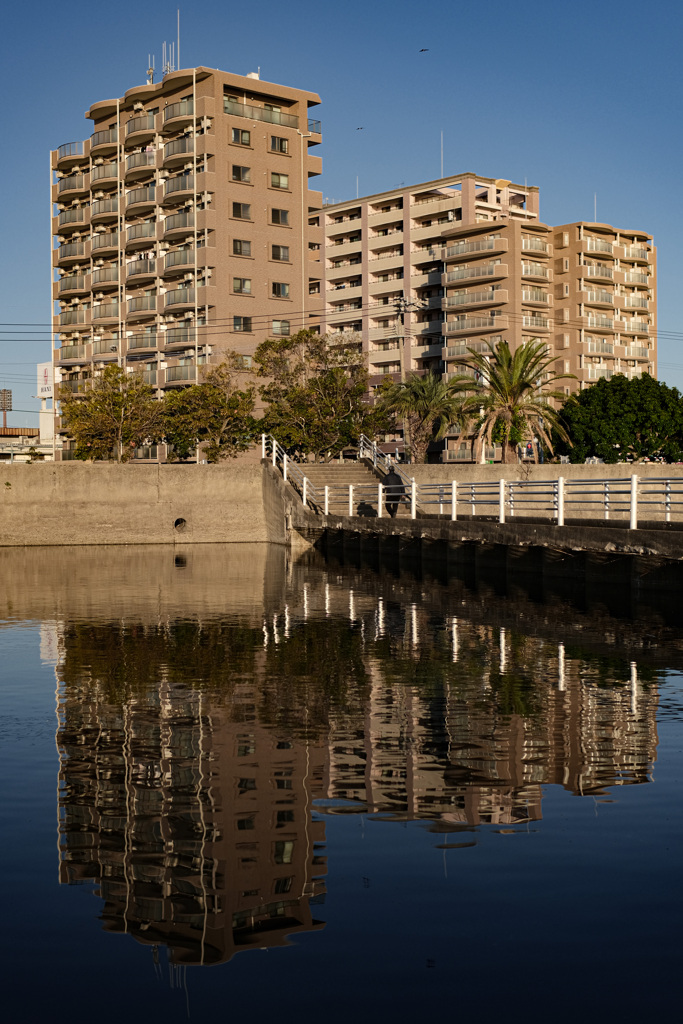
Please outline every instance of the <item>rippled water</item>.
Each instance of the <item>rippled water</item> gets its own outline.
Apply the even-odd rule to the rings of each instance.
[[[630,593],[576,585],[551,592],[536,579],[456,578],[305,557],[295,561],[281,549],[244,545],[179,549],[0,549],[2,844],[4,1018],[43,1021],[179,1021],[205,1018],[297,1021],[316,1014],[327,1021],[413,1020],[427,1013],[479,1019],[639,1020],[677,1012],[681,938],[683,636],[678,595],[653,595],[640,604]]]

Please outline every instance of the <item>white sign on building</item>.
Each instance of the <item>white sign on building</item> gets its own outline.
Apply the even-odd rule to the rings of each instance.
[[[54,396],[53,373],[53,368],[51,363],[41,363],[37,365],[37,397],[44,399],[52,399]]]

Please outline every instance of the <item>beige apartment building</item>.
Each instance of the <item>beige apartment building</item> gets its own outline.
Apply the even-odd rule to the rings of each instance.
[[[469,173],[325,207],[325,328],[359,333],[374,388],[388,375],[400,380],[408,373],[433,369],[451,375],[460,374],[469,349],[486,353],[489,343],[507,340],[513,350],[531,338],[546,341],[549,353],[557,356],[556,369],[576,376],[564,386],[567,393],[619,372],[631,377],[647,372],[656,376],[656,254],[650,234],[635,230],[620,230],[604,224],[581,222],[553,227],[539,221],[539,189]],[[473,458],[470,441],[449,437],[444,455],[447,461]]]
[[[321,101],[314,93],[261,81],[257,74],[242,76],[201,67],[167,73],[161,81],[131,88],[123,97],[94,103],[86,113],[95,130],[87,140],[63,145],[51,153],[51,197],[54,204],[53,231],[54,366],[56,382],[78,393],[87,379],[111,363],[142,372],[160,396],[167,390],[197,382],[203,365],[221,361],[222,353],[231,348],[249,359],[259,342],[318,322],[310,304],[320,302],[320,192],[309,190],[309,179],[321,173],[321,159],[311,151],[321,142],[321,123],[308,117],[309,109]]]

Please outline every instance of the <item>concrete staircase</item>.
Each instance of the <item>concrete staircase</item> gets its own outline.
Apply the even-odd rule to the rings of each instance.
[[[328,487],[328,499],[329,515],[349,515],[349,486],[353,486],[353,502],[354,514],[362,516],[377,517],[378,485],[383,480],[383,475],[364,462],[350,462],[352,463],[302,464],[299,467],[315,490],[315,497],[311,499],[318,511],[323,512],[324,488]],[[399,505],[398,516],[410,518],[409,504],[404,501]],[[384,516],[388,515],[385,507]]]

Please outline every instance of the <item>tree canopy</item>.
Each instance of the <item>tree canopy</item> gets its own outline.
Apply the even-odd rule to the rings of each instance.
[[[213,463],[236,456],[253,445],[259,427],[253,416],[255,400],[255,389],[252,383],[243,384],[244,370],[239,356],[230,352],[224,362],[206,371],[202,383],[168,393],[164,399],[163,419],[165,440],[169,443],[176,458],[185,459],[191,456],[199,444],[208,462]]]
[[[463,375],[453,381],[470,392],[463,401],[461,414],[466,422],[475,423],[476,436],[490,445],[499,439],[502,443],[502,462],[507,463],[517,461],[516,449],[519,443],[536,435],[552,453],[551,432],[569,443],[568,435],[560,422],[557,410],[551,403],[565,399],[564,393],[551,387],[556,381],[572,378],[571,374],[553,372],[556,357],[549,355],[546,343],[537,339],[530,339],[511,352],[507,341],[501,341],[494,345],[488,341],[489,352],[480,353],[468,348],[469,356],[464,365],[473,372],[474,378]]]
[[[275,435],[283,446],[295,457],[303,458],[310,454],[326,459],[332,458],[345,448],[357,446],[361,432],[372,436],[386,425],[386,415],[367,401],[368,373],[355,335],[350,342],[341,335],[323,336],[303,329],[292,337],[266,340],[257,347],[254,357],[257,375],[265,382],[258,389],[267,408],[260,425],[264,431]]]
[[[125,462],[134,456],[136,448],[145,443],[158,441],[163,433],[161,403],[156,400],[154,390],[139,373],[128,373],[117,366],[108,366],[97,376],[85,382],[84,393],[77,396],[65,388],[60,389],[59,398],[63,423],[70,436],[76,441],[75,458],[83,460],[98,459]]]
[[[392,383],[385,388],[379,399],[379,407],[403,420],[407,435],[406,439],[412,461],[422,463],[426,461],[430,441],[441,439],[451,424],[462,420],[462,398],[459,392],[463,390],[463,384],[446,382],[437,374],[430,372],[424,375],[410,374],[405,381]]]
[[[561,420],[571,440],[571,447],[560,435],[555,439],[558,454],[567,454],[573,463],[581,463],[590,457],[598,457],[609,463],[624,461],[662,458],[667,462],[683,460],[683,398],[677,390],[644,373],[640,378],[629,379],[622,375],[600,380],[568,400],[561,411]]]

